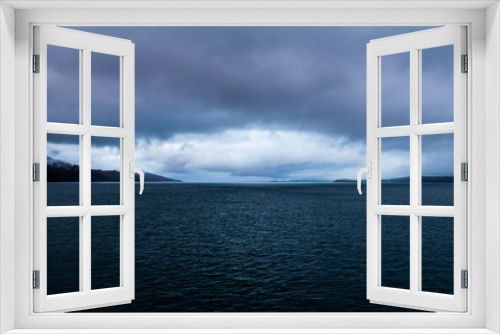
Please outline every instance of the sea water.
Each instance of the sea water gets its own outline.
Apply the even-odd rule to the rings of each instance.
[[[135,240],[135,300],[130,304],[93,310],[99,312],[381,312],[406,310],[372,304],[366,298],[366,194],[359,196],[354,183],[146,183],[143,196],[136,195]],[[79,223],[66,218],[48,222],[48,289],[50,294],[79,290]],[[430,219],[426,224],[423,266],[429,291],[453,294],[453,225]],[[119,286],[119,217],[93,217],[92,232],[92,288]],[[404,288],[409,287],[409,217],[384,217],[382,221],[382,283],[386,286]],[[425,183],[426,204],[453,205],[453,183]],[[48,188],[49,201],[63,202],[78,193],[78,183],[49,183]],[[384,183],[382,198],[390,201],[408,196],[409,183]],[[118,184],[92,183],[93,195],[105,199],[112,188],[119,188]]]

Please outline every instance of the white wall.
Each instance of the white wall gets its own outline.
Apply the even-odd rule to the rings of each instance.
[[[319,11],[303,10],[250,10],[242,12],[219,10],[170,10],[166,11],[124,10],[106,10],[102,11],[82,10],[17,11],[17,71],[16,130],[14,134],[12,107],[14,89],[13,76],[12,41],[3,26],[13,27],[13,10],[0,4],[0,40],[2,47],[0,54],[0,178],[0,258],[4,259],[0,266],[2,277],[0,284],[0,332],[13,325],[12,316],[14,298],[11,287],[13,277],[4,273],[14,273],[14,264],[8,260],[12,258],[12,239],[4,240],[7,233],[14,237],[13,224],[12,199],[15,194],[16,200],[17,279],[17,326],[21,328],[89,328],[134,328],[143,323],[152,328],[192,326],[203,328],[229,328],[273,326],[277,328],[290,327],[330,328],[355,326],[359,328],[401,328],[401,319],[405,320],[404,325],[419,327],[438,327],[445,324],[455,328],[471,326],[480,328],[484,326],[484,307],[488,305],[488,327],[500,333],[500,263],[499,258],[500,184],[499,165],[500,161],[499,108],[500,66],[499,62],[500,46],[500,28],[498,6],[488,9],[488,21],[484,17],[484,11],[435,10],[390,11],[376,10],[353,11],[323,10]],[[64,317],[56,314],[44,317],[28,317],[28,310],[32,309],[30,302],[31,291],[25,287],[29,284],[32,267],[29,262],[30,212],[30,138],[29,71],[30,66],[29,22],[51,23],[56,22],[77,22],[81,25],[104,22],[124,25],[165,23],[172,24],[231,24],[237,22],[252,24],[266,24],[273,22],[288,24],[334,23],[364,22],[369,25],[384,22],[396,23],[412,21],[457,23],[473,22],[472,82],[478,92],[472,102],[473,115],[470,128],[474,141],[471,171],[475,186],[471,194],[474,201],[470,216],[475,228],[471,236],[473,240],[471,282],[475,279],[473,273],[484,272],[485,243],[484,236],[488,235],[488,254],[495,254],[487,264],[487,293],[484,293],[484,280],[468,292],[472,300],[473,316],[438,315],[424,322],[417,316],[375,316],[351,317],[343,315],[313,316],[265,316],[260,318],[237,315],[226,317],[218,315],[213,317],[172,315],[167,319],[160,317],[149,317],[121,316],[107,323],[107,317],[96,316]],[[488,38],[488,47],[493,52],[487,53],[488,67],[484,66],[484,28],[491,34]],[[16,192],[14,195],[13,166],[14,157],[16,161]],[[485,128],[494,138],[485,143],[484,134]],[[488,118],[485,118],[485,93],[489,98],[487,105]],[[12,149],[14,135],[19,151],[14,153]],[[487,67],[488,83],[483,79]],[[486,233],[484,229],[485,221],[489,221]],[[5,43],[4,35],[8,36],[9,42]],[[485,159],[489,162],[489,167],[485,167]],[[485,204],[488,210],[485,218]],[[485,172],[490,173],[486,179]]]
[[[14,318],[15,285],[14,276],[15,272],[14,261],[14,240],[12,236],[14,232],[15,210],[14,200],[15,184],[14,180],[15,164],[15,151],[13,147],[15,122],[15,110],[14,106],[15,94],[14,76],[15,64],[15,11],[9,6],[4,3],[0,3],[0,123],[0,254],[0,270],[1,274],[0,279],[0,333],[14,328]],[[4,254],[10,255],[5,258]]]
[[[500,247],[498,240],[500,233],[500,175],[499,171],[500,157],[500,136],[499,132],[500,120],[499,112],[500,102],[500,66],[499,62],[500,50],[500,19],[499,4],[497,3],[487,8],[486,19],[486,66],[487,70],[486,75],[486,136],[489,140],[485,143],[486,157],[486,168],[485,172],[487,176],[486,191],[486,209],[488,221],[486,225],[486,254],[497,254],[496,261],[489,261],[486,265],[486,273],[485,277],[487,290],[486,297],[486,328],[500,333],[499,315],[500,311],[500,256]]]

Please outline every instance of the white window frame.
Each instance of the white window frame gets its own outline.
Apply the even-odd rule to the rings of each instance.
[[[16,329],[13,333],[59,332],[70,333],[82,328],[87,333],[102,333],[112,329],[128,329],[127,333],[143,332],[147,329],[156,329],[160,332],[186,332],[179,329],[191,329],[195,332],[246,332],[333,333],[412,332],[417,328],[423,333],[483,333],[500,332],[500,228],[500,176],[498,172],[500,161],[499,109],[500,105],[500,14],[497,1],[369,1],[297,1],[288,3],[284,1],[254,2],[248,1],[166,2],[90,1],[67,2],[53,1],[20,1],[10,0],[0,4],[0,138],[0,293],[0,332]],[[78,25],[361,25],[435,25],[458,24],[468,25],[469,39],[470,74],[468,78],[468,124],[470,161],[468,196],[469,243],[467,248],[469,270],[468,313],[416,313],[344,313],[208,314],[34,314],[31,285],[33,213],[31,171],[33,121],[32,116],[32,81],[31,70],[32,27],[37,24]]]
[[[134,71],[135,61],[134,44],[126,40],[57,27],[35,26],[34,31],[34,54],[39,55],[39,72],[33,76],[34,90],[34,161],[39,164],[39,182],[33,183],[34,201],[34,246],[33,269],[39,271],[39,288],[34,290],[34,312],[73,311],[129,303],[134,299],[135,288],[134,271],[135,266],[134,251],[135,212],[134,177],[135,123]],[[54,45],[78,50],[80,79],[80,119],[78,124],[47,122],[47,45]],[[73,217],[79,219],[79,283],[79,291],[52,295],[47,295],[47,230],[48,218]],[[79,206],[47,206],[47,134],[65,134],[79,137],[79,162],[80,167],[79,184]],[[119,287],[92,290],[91,259],[92,255],[91,236],[92,219],[96,216],[119,216],[120,234]],[[120,64],[119,85],[120,95],[119,127],[98,126],[92,125],[91,96],[91,85],[92,55],[93,51],[115,56]],[[120,205],[91,205],[91,141],[97,137],[117,138],[120,143]]]
[[[461,288],[461,270],[467,270],[467,251],[464,247],[467,243],[467,182],[461,180],[461,163],[467,163],[467,139],[466,135],[467,113],[467,73],[462,73],[462,55],[467,55],[466,27],[457,25],[437,28],[373,40],[367,46],[367,160],[371,176],[367,180],[367,297],[373,303],[425,310],[434,310],[464,312],[467,308],[467,289]],[[453,65],[454,115],[453,122],[426,124],[422,124],[422,50],[451,44],[453,48]],[[452,294],[435,293],[422,290],[422,220],[423,216],[436,217],[453,217],[454,235]],[[454,198],[454,206],[432,206],[422,205],[422,135],[445,134],[453,134]],[[404,289],[382,286],[382,229],[383,219],[389,215],[409,217],[409,289]],[[409,125],[384,127],[382,123],[383,111],[381,97],[382,86],[383,56],[405,53],[409,53],[409,101]],[[410,193],[408,205],[382,205],[382,140],[389,137],[409,138]]]

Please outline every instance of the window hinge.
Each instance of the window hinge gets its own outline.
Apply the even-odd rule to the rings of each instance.
[[[40,164],[38,163],[34,163],[33,166],[33,181],[38,182],[40,181]]]
[[[461,73],[468,73],[468,55],[462,54],[461,57]]]
[[[468,181],[468,164],[466,163],[461,163],[461,181]]]
[[[468,271],[466,270],[461,270],[461,288],[463,289],[467,289],[468,287]]]
[[[38,270],[34,270],[33,273],[33,289],[40,289],[40,271]]]
[[[33,57],[33,73],[40,73],[40,55],[36,54],[34,54]]]

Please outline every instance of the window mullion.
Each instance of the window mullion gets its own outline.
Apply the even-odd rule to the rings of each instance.
[[[80,264],[81,272],[80,276],[84,292],[90,293],[91,287],[91,216],[89,211],[81,220],[82,224],[80,239],[81,237],[81,243]],[[81,142],[80,149],[82,162],[80,171],[81,175],[81,196],[83,206],[90,211],[91,203],[91,136],[90,131],[81,136]],[[91,127],[91,51],[88,49],[84,49],[82,55],[83,56],[81,69],[82,73],[81,78],[81,109],[82,125],[86,127]]]
[[[87,280],[84,277],[84,253],[86,249],[84,247],[84,217],[80,216],[79,219],[79,291],[84,291],[85,287],[83,282]],[[83,67],[83,63],[84,59],[83,50],[79,50],[79,125],[82,125],[84,121],[83,110],[83,73],[84,75]],[[81,134],[79,137],[79,157],[80,161],[79,178],[79,205],[82,206],[84,205],[84,181],[83,183],[84,169],[82,164],[84,155],[83,146],[83,137]]]
[[[410,49],[410,126],[412,130],[410,134],[410,206],[411,210],[410,217],[410,289],[412,293],[417,292],[419,288],[421,279],[420,254],[421,235],[420,234],[420,217],[416,215],[413,211],[420,203],[420,150],[420,136],[413,132],[419,123],[420,90],[419,49]]]

